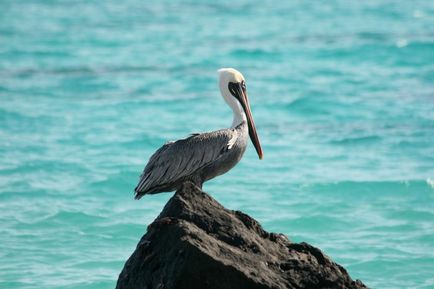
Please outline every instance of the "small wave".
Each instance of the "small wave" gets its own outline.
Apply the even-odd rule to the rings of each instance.
[[[332,144],[336,144],[345,145],[351,144],[362,143],[363,144],[376,142],[381,140],[381,137],[380,137],[376,135],[371,135],[369,136],[357,137],[349,138],[345,138],[338,140],[331,141]]]
[[[433,188],[434,190],[434,178],[427,178],[426,180],[427,184]]]
[[[0,73],[1,76],[6,77],[24,77],[46,75],[58,75],[63,76],[67,75],[82,76],[94,76],[108,74],[130,73],[155,72],[157,71],[162,72],[166,72],[170,70],[168,67],[164,67],[148,65],[121,65],[119,66],[113,65],[111,66],[97,66],[93,67],[83,66],[61,67],[49,69],[43,69],[35,67],[30,67],[18,69],[2,70]]]
[[[281,53],[277,51],[272,51],[259,48],[255,49],[236,49],[231,52],[232,55],[236,57],[244,57],[249,58],[251,57],[255,59],[261,58],[265,58],[266,57],[268,59],[281,56]]]

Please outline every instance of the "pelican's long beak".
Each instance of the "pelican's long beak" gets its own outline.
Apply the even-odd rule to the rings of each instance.
[[[248,125],[249,135],[254,146],[260,159],[264,158],[263,157],[263,153],[262,150],[256,130],[255,124],[251,113],[247,92],[242,88],[241,83],[238,86],[237,93],[239,97],[238,98],[247,117],[247,121]]]

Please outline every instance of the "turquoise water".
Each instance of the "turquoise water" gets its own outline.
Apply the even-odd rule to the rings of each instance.
[[[212,130],[229,126],[232,121],[231,113],[220,97],[217,85],[217,68],[231,66],[237,68],[246,75],[251,105],[264,151],[264,161],[259,161],[251,145],[240,164],[227,174],[207,183],[204,188],[227,207],[245,211],[260,221],[267,230],[286,233],[293,241],[306,241],[320,248],[348,269],[353,278],[359,278],[372,288],[434,288],[434,5],[432,1],[265,1],[261,2],[167,1],[34,1],[2,0],[0,7],[0,288],[113,288],[121,269],[148,225],[158,214],[171,194],[161,194],[134,201],[132,191],[149,155],[166,141],[181,138],[192,132]]]

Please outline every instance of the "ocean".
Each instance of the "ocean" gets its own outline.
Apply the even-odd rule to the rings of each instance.
[[[148,196],[139,201],[133,200],[133,190],[150,155],[167,141],[186,137],[189,133],[215,130],[232,125],[232,113],[219,94],[217,68],[234,67],[245,75],[252,110],[264,152],[264,160],[259,160],[251,143],[241,162],[230,172],[206,183],[203,189],[228,208],[243,211],[261,222],[266,230],[285,233],[294,243],[304,241],[318,247],[371,288],[434,288],[434,3],[430,1],[244,1],[113,1],[3,0],[0,4],[0,287],[6,289],[25,288],[114,288],[119,273],[141,237],[173,193]]]

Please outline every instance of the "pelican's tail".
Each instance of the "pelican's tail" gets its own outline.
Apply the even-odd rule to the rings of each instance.
[[[134,199],[137,200],[141,199],[146,193],[147,192],[140,192],[138,187],[136,187],[135,190],[134,195]]]

